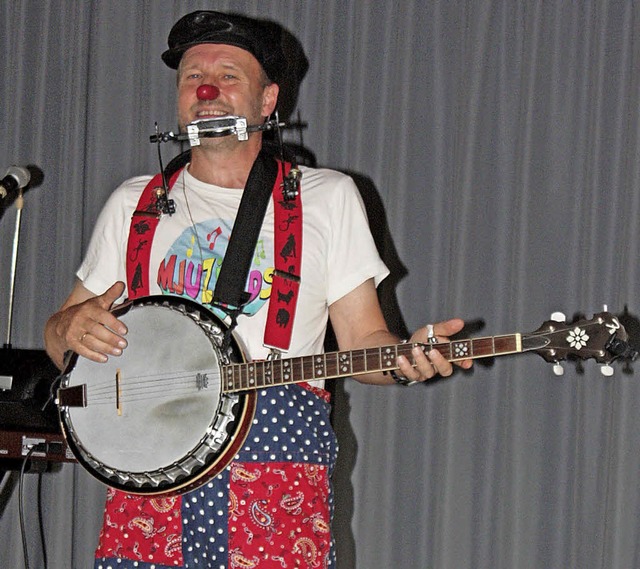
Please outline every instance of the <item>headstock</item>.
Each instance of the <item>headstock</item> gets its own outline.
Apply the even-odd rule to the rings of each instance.
[[[534,351],[543,357],[546,361],[554,363],[554,373],[562,376],[563,370],[559,362],[568,358],[589,359],[595,359],[598,363],[603,364],[601,371],[605,376],[613,375],[613,368],[608,364],[619,358],[634,360],[638,352],[628,344],[628,334],[616,316],[606,312],[602,312],[589,319],[580,319],[568,324],[561,313],[554,313],[551,318],[533,333],[522,335],[522,351]]]

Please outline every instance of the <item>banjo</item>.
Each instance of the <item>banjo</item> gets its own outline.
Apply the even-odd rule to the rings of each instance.
[[[305,381],[323,380],[397,369],[396,358],[400,355],[411,357],[411,343],[290,358],[247,362],[236,340],[225,341],[227,326],[206,308],[192,301],[170,296],[147,296],[126,302],[112,311],[128,328],[128,346],[121,356],[98,364],[73,353],[60,379],[57,400],[62,428],[67,442],[79,463],[103,484],[134,494],[162,496],[179,494],[200,487],[223,470],[234,458],[247,437],[254,416],[257,389]],[[603,311],[589,320],[583,319],[570,324],[548,320],[537,330],[528,334],[512,334],[421,345],[425,351],[436,347],[450,362],[533,351],[554,364],[567,358],[591,359],[607,365],[618,357],[636,357],[627,343],[627,332],[615,316]]]

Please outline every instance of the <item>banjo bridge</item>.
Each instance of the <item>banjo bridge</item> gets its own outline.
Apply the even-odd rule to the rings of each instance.
[[[122,416],[122,409],[121,386],[121,370],[118,368],[116,371],[115,379],[116,393],[116,408],[118,416]]]

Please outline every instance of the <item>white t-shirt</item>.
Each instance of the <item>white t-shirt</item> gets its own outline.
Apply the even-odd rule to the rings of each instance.
[[[374,278],[376,285],[387,276],[388,271],[378,254],[370,231],[361,197],[351,178],[333,170],[300,167],[303,215],[301,282],[290,347],[286,357],[315,354],[322,351],[328,316],[328,306],[370,278]],[[150,294],[169,294],[186,297],[206,306],[211,297],[243,192],[202,183],[189,174],[185,167],[169,194],[176,204],[176,214],[162,216],[153,239],[150,263]],[[151,176],[131,178],[115,190],[108,200],[97,221],[86,256],[77,273],[86,288],[95,294],[101,294],[116,281],[126,282],[126,249],[132,214]],[[263,359],[270,353],[263,343],[271,287],[270,276],[274,266],[274,209],[270,200],[251,266],[247,289],[252,298],[239,318],[236,330],[247,359]]]

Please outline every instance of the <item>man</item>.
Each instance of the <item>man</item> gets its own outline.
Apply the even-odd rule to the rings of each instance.
[[[177,498],[153,500],[109,490],[104,525],[96,557],[96,567],[269,567],[326,566],[334,564],[330,531],[332,501],[329,480],[337,449],[321,382],[260,390],[252,429],[234,461],[207,485]],[[350,178],[336,172],[303,168],[300,189],[303,217],[300,286],[287,356],[320,353],[329,317],[341,351],[399,343],[386,327],[375,289],[388,272],[376,252],[358,192]],[[244,141],[235,136],[204,138],[192,150],[190,163],[179,173],[170,195],[175,202],[175,214],[162,216],[154,234],[149,266],[149,294],[187,295],[184,279],[197,288],[188,295],[218,313],[223,307],[211,304],[217,271],[226,251],[242,196],[262,147],[262,133],[257,130]],[[274,26],[241,16],[202,11],[186,15],[172,27],[163,61],[178,72],[178,116],[181,129],[195,120],[228,116],[246,117],[248,125],[260,125],[275,111],[285,62]],[[120,298],[132,296],[131,283],[127,288],[127,238],[133,212],[150,176],[129,180],[113,193],[100,216],[74,288],[60,310],[48,320],[45,330],[46,350],[61,369],[68,351],[98,363],[121,355],[127,346],[127,327],[109,311]],[[274,263],[274,206],[267,207],[251,271],[251,294],[234,327],[250,361],[270,355],[264,341],[265,328],[273,324],[268,317]],[[358,378],[362,382],[377,384],[417,382],[452,374],[452,365],[434,349],[427,356],[418,346],[411,351],[412,361],[400,356],[398,374],[369,373]],[[464,322],[456,319],[419,329],[410,340],[425,343],[431,333],[441,338],[459,332]],[[172,277],[188,260],[202,278]]]

